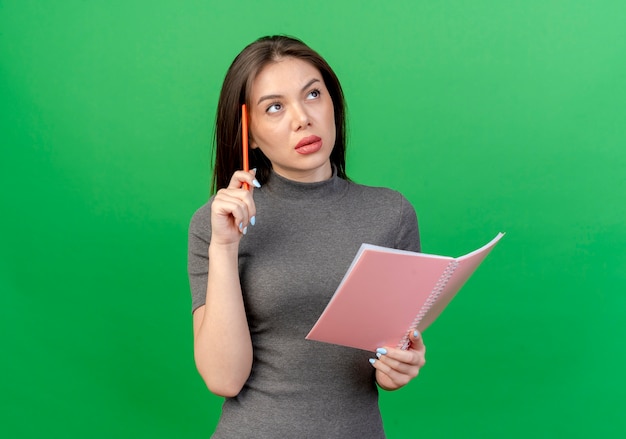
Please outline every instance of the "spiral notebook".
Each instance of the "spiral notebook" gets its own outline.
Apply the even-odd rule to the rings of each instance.
[[[421,333],[437,318],[478,267],[504,234],[500,232],[496,237],[479,249],[457,258],[392,249],[368,244],[362,244],[346,274],[324,311],[306,337],[308,339],[373,351],[382,346],[395,346],[405,349],[409,346],[409,334],[417,328]]]

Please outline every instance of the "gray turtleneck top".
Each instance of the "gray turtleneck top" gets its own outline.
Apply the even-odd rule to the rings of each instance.
[[[384,438],[373,366],[368,361],[372,354],[365,351],[306,340],[306,335],[326,306],[362,243],[366,243],[414,251],[421,250],[415,210],[400,193],[387,189],[358,185],[335,176],[326,181],[315,183],[297,183],[272,173],[267,183],[254,191],[257,222],[241,240],[239,250],[239,272],[253,346],[254,359],[251,373],[243,389],[236,397],[226,398],[214,438]],[[205,303],[208,263],[208,250],[211,234],[210,200],[194,214],[190,224],[188,264],[193,310]]]

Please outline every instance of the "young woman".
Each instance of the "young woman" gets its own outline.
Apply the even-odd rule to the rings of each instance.
[[[229,67],[219,99],[216,127],[216,151],[213,186],[217,193],[193,215],[189,235],[189,274],[193,300],[194,351],[197,368],[211,392],[226,397],[214,438],[383,438],[384,432],[378,404],[378,386],[387,390],[399,389],[416,376],[425,362],[425,347],[418,333],[413,334],[408,351],[382,345],[376,353],[306,340],[305,336],[319,317],[363,242],[413,251],[421,250],[415,211],[402,195],[392,190],[358,185],[347,180],[345,169],[345,105],[341,86],[334,72],[321,56],[297,39],[282,36],[261,38],[245,48]],[[241,171],[241,105],[245,102],[248,108],[250,161],[254,171]]]

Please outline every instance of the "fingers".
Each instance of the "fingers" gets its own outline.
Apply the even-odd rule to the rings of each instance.
[[[404,350],[393,348],[379,348],[376,353],[376,363],[379,362],[387,366],[385,369],[392,369],[400,373],[410,375],[413,377],[419,373],[419,369],[425,365],[425,358],[422,352],[410,349]]]
[[[231,178],[228,187],[219,190],[216,194],[211,205],[212,237],[212,242],[216,244],[234,244],[240,239],[241,235],[245,235],[248,231],[248,227],[256,223],[256,208],[252,195],[255,187],[261,187],[255,176],[255,170],[247,171],[236,171]],[[250,186],[250,190],[244,189],[244,183]]]
[[[420,370],[425,364],[425,345],[418,331],[410,336],[411,344],[407,350],[386,347],[377,349],[375,358],[370,359],[370,362],[377,371],[377,380],[380,386],[389,390],[393,390],[404,386],[419,374]]]
[[[216,195],[212,205],[212,213],[216,222],[217,231],[214,226],[214,232],[220,233],[220,227],[236,227],[240,233],[246,234],[248,226],[255,224],[255,219],[256,211],[254,202],[250,193],[243,189],[221,189]]]
[[[260,189],[260,184],[255,177],[256,173],[256,169],[253,169],[247,172],[245,171],[236,171],[231,178],[231,179],[227,188],[230,189],[235,189],[242,188],[246,182],[252,192],[255,187]]]
[[[418,330],[414,330],[410,335],[409,340],[410,338],[410,349],[413,349],[422,352],[424,356],[425,355],[426,349],[425,344],[424,346],[423,340],[419,331]]]

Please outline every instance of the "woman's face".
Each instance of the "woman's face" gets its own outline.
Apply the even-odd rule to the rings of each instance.
[[[250,98],[250,148],[259,148],[271,162],[275,172],[282,176],[295,181],[308,182],[324,181],[332,176],[330,158],[335,142],[336,134],[333,103],[319,70],[307,62],[293,57],[287,57],[265,66],[253,80]]]

